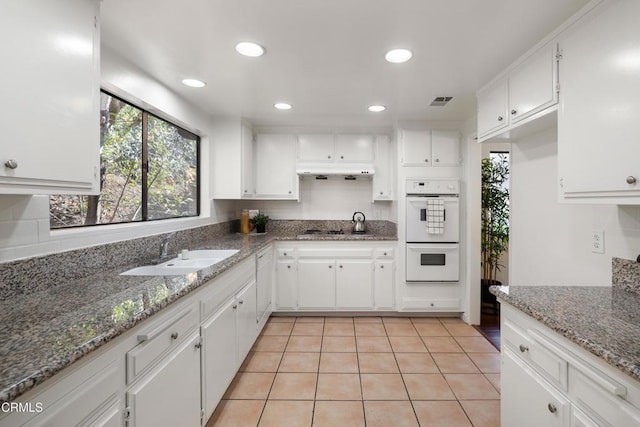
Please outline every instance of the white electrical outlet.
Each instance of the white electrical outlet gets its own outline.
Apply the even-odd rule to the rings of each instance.
[[[605,252],[604,245],[604,231],[593,231],[592,234],[592,252],[595,253],[603,253]]]

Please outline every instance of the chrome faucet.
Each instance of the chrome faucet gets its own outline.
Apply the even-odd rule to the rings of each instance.
[[[168,256],[168,247],[170,239],[173,237],[174,233],[170,233],[172,234],[167,235],[162,241],[160,245],[160,253],[159,257],[161,260],[167,258]]]

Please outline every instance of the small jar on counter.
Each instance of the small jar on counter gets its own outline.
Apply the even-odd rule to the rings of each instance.
[[[240,232],[243,234],[247,234],[251,231],[251,227],[249,213],[246,209],[242,211],[241,215]]]

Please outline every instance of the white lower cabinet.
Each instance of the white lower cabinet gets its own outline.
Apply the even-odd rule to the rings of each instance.
[[[291,310],[297,308],[297,273],[296,262],[292,260],[287,259],[276,261],[276,309],[281,310]]]
[[[395,291],[394,286],[395,262],[390,260],[385,261],[376,261],[374,267],[373,287],[374,309],[379,310],[395,310]]]
[[[335,261],[328,260],[304,259],[298,261],[298,308],[303,309],[332,309],[335,305]]]
[[[127,402],[129,409],[128,427],[156,427],[161,425],[190,427],[201,425],[200,403],[200,337],[198,331],[193,331],[179,347],[166,357],[164,361],[138,382],[127,392]]]
[[[243,289],[236,297],[237,305],[238,303],[237,312],[238,350],[238,367],[248,353],[256,339],[257,335],[256,306],[256,283],[255,280]]]
[[[336,263],[336,278],[335,282],[336,292],[336,300],[335,307],[338,309],[371,309],[373,305],[372,295],[373,263],[371,260],[338,260]]]
[[[603,426],[612,427],[629,427],[640,426],[640,382],[636,381],[513,307],[503,303],[501,309],[502,356],[501,391],[502,426],[546,426],[581,427]]]
[[[260,330],[268,318],[272,310],[273,282],[274,265],[273,264],[273,249],[271,245],[268,248],[258,253],[256,257],[257,273],[256,271],[257,293],[257,322]]]

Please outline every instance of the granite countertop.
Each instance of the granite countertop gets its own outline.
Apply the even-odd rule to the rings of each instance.
[[[615,286],[591,287],[520,286],[491,286],[490,291],[500,299],[536,319],[546,326],[640,382],[640,294],[621,289]]]
[[[196,273],[180,276],[121,276],[120,273],[142,264],[126,265],[76,280],[72,280],[0,301],[0,369],[0,402],[11,401],[49,378],[75,361],[113,339],[173,302],[214,278],[231,267],[274,241],[292,241],[301,240],[291,231],[275,231],[261,235],[232,233],[202,242],[189,249],[238,249],[238,253],[220,263]],[[375,235],[360,236],[347,234],[336,236],[319,236],[312,241],[397,241],[397,235]]]

